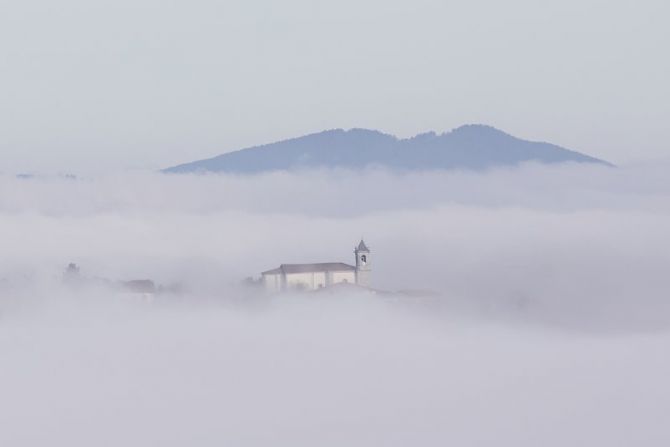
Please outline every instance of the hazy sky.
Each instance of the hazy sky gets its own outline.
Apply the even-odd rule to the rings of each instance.
[[[431,129],[442,132],[465,123],[487,123],[524,138],[546,140],[619,163],[642,159],[667,158],[670,138],[670,63],[666,53],[670,39],[668,2],[659,0],[625,1],[585,0],[539,1],[345,0],[325,2],[311,0],[259,1],[72,0],[0,2],[0,171],[90,171],[162,167],[252,145],[334,127],[368,127],[403,136]]]

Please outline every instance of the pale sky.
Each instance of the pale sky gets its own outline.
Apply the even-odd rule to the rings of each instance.
[[[71,0],[0,1],[0,172],[96,172],[164,167],[240,148],[330,128],[368,127],[404,137],[428,130],[446,131],[466,123],[486,123],[523,138],[547,141],[619,163],[670,157],[670,59],[667,55],[670,38],[670,5],[662,0],[617,1],[591,0],[536,1],[343,0],[327,2],[308,0],[261,1]]]

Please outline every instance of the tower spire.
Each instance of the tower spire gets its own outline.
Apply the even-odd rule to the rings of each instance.
[[[360,242],[355,250],[361,252],[370,252],[369,248],[366,245],[363,239],[361,239]]]

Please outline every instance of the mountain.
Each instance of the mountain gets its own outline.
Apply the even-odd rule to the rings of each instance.
[[[483,125],[466,125],[447,133],[439,134],[432,132],[421,134],[409,139],[401,139],[377,131],[362,129],[341,130],[335,129],[283,141],[226,153],[213,158],[188,163],[165,169],[165,173],[223,172],[248,174],[268,171],[291,170],[320,167],[357,169],[372,166],[384,167],[397,170],[465,169],[478,170],[494,167],[510,166],[529,161],[544,163],[572,162],[610,164],[604,161],[548,143],[526,141],[512,136],[492,127]]]

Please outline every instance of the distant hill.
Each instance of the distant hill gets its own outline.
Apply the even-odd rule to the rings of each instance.
[[[283,170],[295,170],[321,167],[358,169],[368,167],[382,167],[399,170],[465,169],[478,170],[494,167],[511,166],[530,161],[545,163],[575,162],[609,164],[604,161],[548,143],[527,141],[512,136],[490,126],[478,125],[467,125],[439,135],[433,132],[418,135],[408,139],[401,139],[374,130],[358,129],[345,130],[335,129],[283,141],[226,153],[213,158],[188,163],[165,169],[165,173],[192,173],[207,172],[252,173]]]

